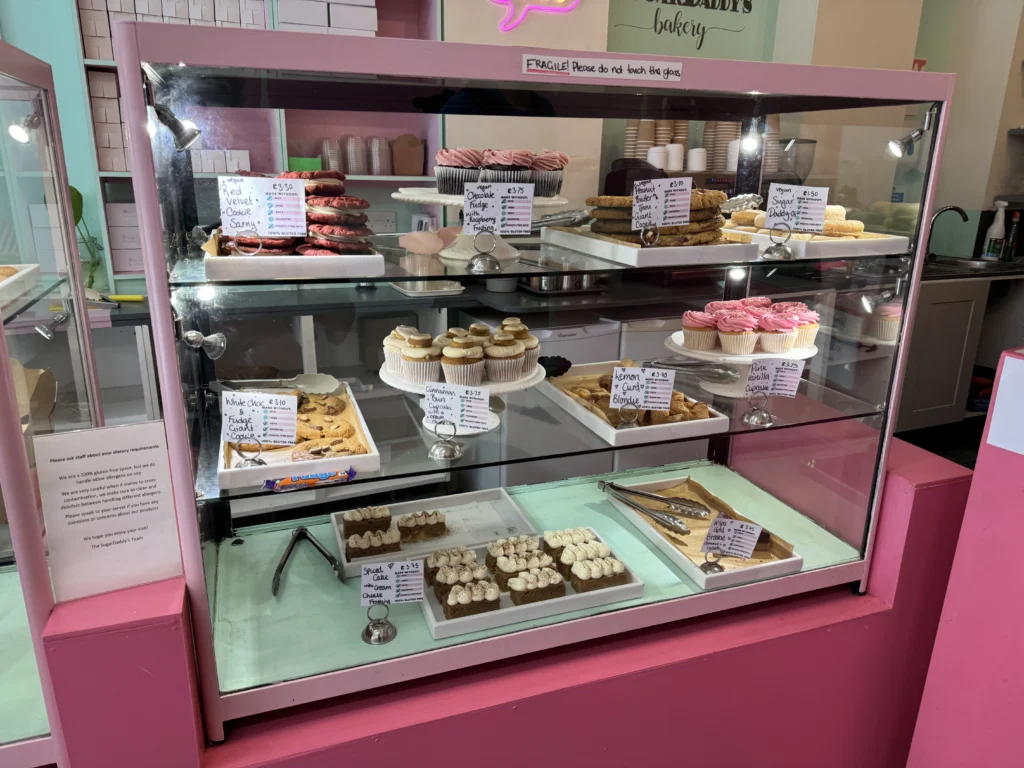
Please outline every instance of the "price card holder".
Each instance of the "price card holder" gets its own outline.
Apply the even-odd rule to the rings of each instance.
[[[485,431],[488,427],[489,401],[489,392],[487,388],[463,386],[445,383],[427,383],[426,387],[425,410],[427,420],[436,424],[443,422],[451,422],[459,431]]]
[[[791,360],[780,358],[769,358],[752,362],[745,392],[747,397],[759,395],[795,398],[798,390],[805,364],[804,360]]]
[[[261,444],[284,445],[295,445],[296,438],[297,397],[293,395],[223,391],[221,398],[222,430],[221,437],[224,442],[252,442],[257,439]]]
[[[797,185],[785,185],[772,183],[769,188],[768,202],[766,208],[766,228],[771,229],[785,224],[791,230],[823,232],[826,206],[829,192],[829,187],[813,187]]]
[[[475,234],[482,232],[489,232],[499,235],[529,235],[532,230],[532,213],[534,190],[534,184],[469,183],[465,185],[464,200],[464,217],[463,234]]]
[[[670,410],[674,383],[675,372],[667,369],[653,368],[614,367],[610,403],[610,408],[619,409],[631,407],[636,409],[665,411]]]
[[[747,522],[732,519],[719,514],[712,522],[708,530],[700,551],[705,554],[716,554],[746,559],[751,558],[762,530],[761,526]]]
[[[693,178],[688,176],[677,178],[641,180],[634,183],[633,193],[632,228],[638,230],[653,227],[689,225],[690,221],[690,208]]]
[[[302,237],[307,235],[304,180],[233,176],[218,176],[218,192],[223,234],[231,236],[244,232],[248,234],[254,232],[261,237]]]
[[[423,601],[424,578],[422,570],[423,560],[418,560],[387,562],[363,565],[361,571],[361,606],[396,604]]]

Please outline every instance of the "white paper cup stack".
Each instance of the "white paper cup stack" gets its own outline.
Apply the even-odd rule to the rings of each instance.
[[[667,165],[668,155],[666,147],[653,147],[648,150],[646,159],[648,163],[659,169],[665,170]]]
[[[689,125],[689,121],[683,120],[675,120],[674,124],[671,141],[672,144],[681,144],[685,145],[688,143]]]
[[[655,146],[665,146],[671,143],[675,122],[674,120],[655,120]]]
[[[623,149],[623,158],[634,158],[636,154],[637,143],[640,119],[629,119],[626,124]]]
[[[738,165],[741,139],[734,139],[728,143],[726,171],[735,173],[738,169]]]
[[[723,122],[711,121],[706,124],[705,131],[706,136],[704,146],[708,153],[708,168],[713,171],[724,171],[728,168],[729,145],[733,140],[740,138],[741,130],[741,124],[737,122]],[[707,138],[707,133],[710,128],[712,135],[712,141],[709,145]]]
[[[687,154],[686,167],[687,171],[695,172],[707,170],[707,150],[703,148],[690,149]]]
[[[685,170],[685,163],[686,147],[685,143],[673,143],[666,146],[667,158],[666,171],[681,171]]]
[[[646,159],[648,150],[655,146],[655,120],[642,119],[639,124],[636,150],[634,157],[641,159]]]

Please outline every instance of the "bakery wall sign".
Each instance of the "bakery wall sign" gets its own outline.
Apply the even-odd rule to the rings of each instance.
[[[658,37],[678,38],[692,44],[694,50],[701,51],[709,38],[721,35],[740,35],[746,28],[746,16],[755,12],[755,0],[617,0],[613,0],[611,28],[642,30]]]
[[[575,9],[579,4],[580,0],[489,0],[493,4],[506,7],[506,15],[499,24],[499,30],[503,32],[509,32],[521,24],[530,13],[567,13]]]

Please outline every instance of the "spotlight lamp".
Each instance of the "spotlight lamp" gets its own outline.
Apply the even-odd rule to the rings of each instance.
[[[913,152],[913,146],[924,137],[925,133],[931,130],[933,126],[936,114],[935,109],[931,108],[925,115],[924,122],[922,128],[915,129],[901,139],[888,141],[888,153],[894,157],[900,158]]]
[[[20,121],[11,123],[8,128],[9,135],[15,140],[24,144],[30,141],[31,132],[39,128],[41,124],[41,119],[37,110],[33,110],[30,114],[26,116]]]
[[[179,120],[171,110],[165,104],[155,104],[154,107],[158,120],[172,132],[175,147],[178,152],[183,152],[195,143],[201,135],[201,131],[195,124],[188,120]]]

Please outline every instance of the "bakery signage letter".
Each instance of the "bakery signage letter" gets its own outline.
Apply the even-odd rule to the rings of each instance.
[[[532,54],[523,54],[522,74],[545,75],[558,75],[583,78],[599,78],[648,81],[672,81],[677,82],[681,80],[681,63],[669,61],[540,56]]]
[[[671,36],[692,40],[696,51],[700,51],[704,45],[706,36],[712,32],[722,32],[736,34],[742,33],[745,27],[734,22],[726,22],[728,26],[707,23],[681,9],[689,9],[721,12],[722,19],[735,19],[751,13],[754,9],[754,0],[645,0],[645,5],[654,10],[648,23],[640,17],[643,6],[639,6],[636,11],[636,23],[617,23],[612,26],[644,30],[648,30],[659,36]],[[632,13],[628,18],[633,22]]]

